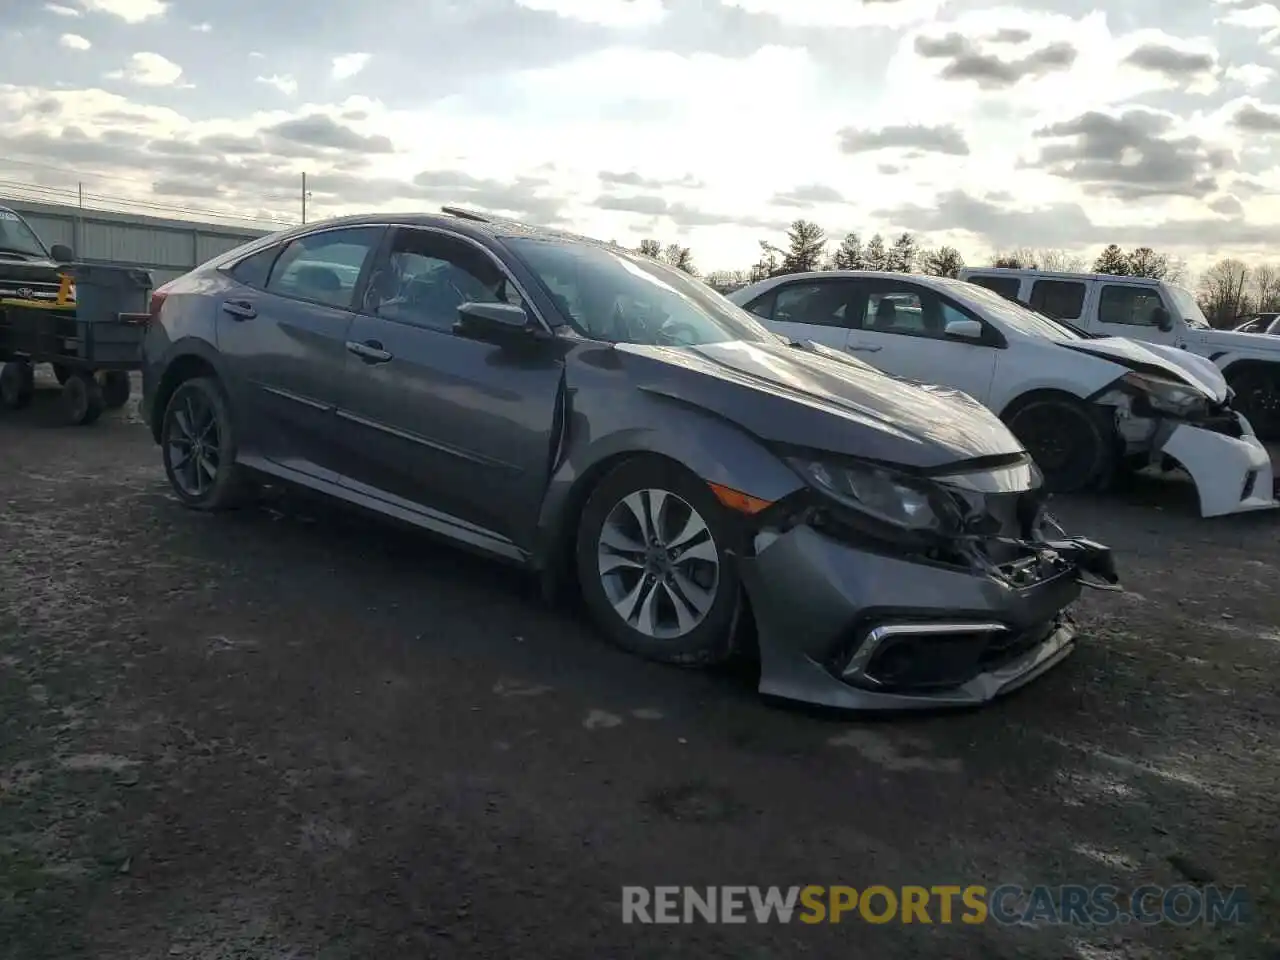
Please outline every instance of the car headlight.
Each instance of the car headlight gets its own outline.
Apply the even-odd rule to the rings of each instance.
[[[868,464],[833,463],[813,460],[791,459],[790,464],[813,486],[843,504],[878,521],[909,531],[942,531],[950,526],[951,518],[943,503],[940,491],[932,491],[926,483],[907,478]]]
[[[1185,417],[1207,407],[1209,398],[1198,388],[1177,381],[1139,372],[1130,372],[1122,378],[1125,385],[1142,394],[1154,410]]]

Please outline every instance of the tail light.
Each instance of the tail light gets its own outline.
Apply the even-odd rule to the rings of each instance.
[[[167,289],[167,284],[153,291],[150,302],[150,322],[154,323],[158,321],[162,307],[168,294]]]

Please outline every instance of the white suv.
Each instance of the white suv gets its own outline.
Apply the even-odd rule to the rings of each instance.
[[[1263,440],[1280,439],[1280,339],[1211,328],[1194,297],[1186,288],[1160,280],[1099,274],[1063,273],[1021,269],[972,267],[961,270],[960,278],[990,289],[1008,298],[1018,300],[1094,335],[1126,337],[1185,350],[1215,362],[1236,395],[1235,405],[1248,419]]]

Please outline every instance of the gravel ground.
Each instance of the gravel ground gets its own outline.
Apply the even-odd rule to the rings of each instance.
[[[1062,503],[1066,525],[1116,547],[1128,593],[1088,593],[1077,609],[1089,641],[1066,664],[1019,694],[982,710],[902,719],[818,715],[761,701],[742,672],[703,674],[646,664],[605,647],[572,612],[548,610],[521,575],[361,517],[287,497],[228,517],[200,517],[169,497],[155,447],[128,407],[88,429],[59,427],[48,388],[29,412],[0,412],[0,958],[385,958],[975,957],[1025,960],[1280,957],[1279,791],[1280,515],[1200,521],[1181,486],[1152,482],[1113,497]],[[1254,922],[1230,927],[919,924],[624,926],[618,909],[622,884],[1114,884],[1123,890],[1191,881],[1248,887]]]

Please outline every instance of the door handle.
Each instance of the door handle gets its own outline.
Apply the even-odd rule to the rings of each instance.
[[[847,344],[845,349],[852,352],[877,352],[883,349],[881,345],[867,344]]]
[[[256,317],[256,309],[250,302],[242,300],[230,300],[222,302],[222,310],[238,320],[247,320]]]
[[[394,356],[383,348],[381,342],[376,340],[362,342],[347,341],[345,345],[347,350],[369,364],[383,363],[391,360]]]

